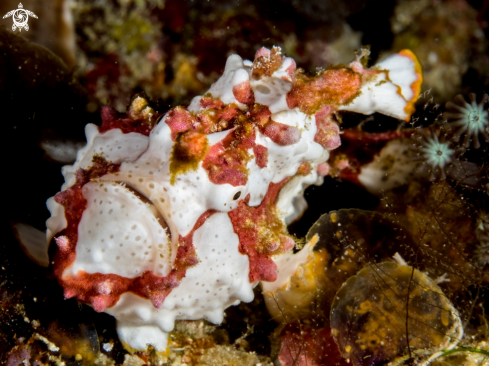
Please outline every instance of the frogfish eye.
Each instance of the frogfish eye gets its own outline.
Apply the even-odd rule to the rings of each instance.
[[[239,191],[234,195],[233,200],[235,200],[239,199],[239,198],[241,195],[241,191]]]

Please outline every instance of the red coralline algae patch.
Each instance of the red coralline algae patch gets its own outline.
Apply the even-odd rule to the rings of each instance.
[[[90,304],[95,310],[100,312],[116,304],[122,294],[126,292],[131,292],[141,297],[150,299],[155,307],[159,308],[171,290],[179,285],[181,279],[185,276],[186,270],[199,262],[192,243],[193,233],[215,212],[209,209],[199,217],[190,233],[184,237],[180,236],[177,254],[170,273],[164,277],[157,277],[149,271],[145,271],[140,277],[128,278],[113,274],[87,273],[81,270],[74,276],[62,276],[63,272],[76,260],[76,244],[78,240],[78,227],[83,213],[88,205],[82,194],[82,186],[92,180],[109,173],[116,173],[119,169],[119,165],[107,163],[101,159],[95,161],[93,166],[87,170],[80,169],[77,174],[77,181],[72,187],[57,194],[54,199],[65,208],[65,215],[67,222],[67,228],[60,232],[55,239],[58,248],[53,261],[53,272],[64,289],[64,296],[68,298],[75,297],[78,301]]]
[[[9,366],[26,365],[30,365],[31,355],[32,349],[30,349],[30,344],[25,344],[22,342],[18,341],[19,343],[7,353],[4,357],[8,357],[6,361],[6,365]]]
[[[248,255],[250,263],[250,268],[249,277],[251,283],[260,280],[274,282],[277,277],[277,266],[270,256],[290,251],[294,244],[293,240],[288,236],[285,224],[278,216],[275,209],[277,196],[282,188],[287,183],[288,179],[285,179],[281,182],[276,184],[270,183],[269,188],[259,207],[250,207],[247,203],[247,199],[240,202],[237,208],[228,213],[235,231],[239,238],[239,249],[242,254]]]
[[[287,366],[345,366],[350,365],[341,355],[332,336],[329,328],[314,329],[302,324],[296,323],[288,323],[280,334],[281,348],[278,357],[282,365]]]
[[[362,83],[361,75],[348,68],[343,68],[339,69],[330,69],[318,76],[310,78],[300,73],[296,73],[291,89],[287,94],[286,98],[288,107],[292,109],[297,107],[303,112],[307,114],[312,114],[319,110],[323,104],[332,105],[344,105],[349,103],[359,94]]]

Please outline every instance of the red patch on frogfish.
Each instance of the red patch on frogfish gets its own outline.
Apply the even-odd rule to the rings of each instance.
[[[340,69],[333,69],[327,70],[317,77],[309,78],[301,74],[297,74],[293,82],[291,90],[287,93],[286,99],[288,107],[292,109],[297,107],[303,112],[307,114],[315,113],[324,104],[340,105],[347,104],[353,100],[359,94],[362,82],[361,75],[348,68],[342,68]]]
[[[99,132],[103,133],[116,128],[120,129],[124,133],[129,133],[133,132],[142,134],[148,136],[156,124],[156,122],[159,118],[160,114],[155,114],[149,119],[142,116],[131,116],[130,114],[122,115],[118,113],[115,109],[109,106],[103,106],[101,112],[102,124],[99,128]]]
[[[257,80],[264,76],[270,76],[277,70],[281,67],[283,60],[282,62],[281,52],[280,48],[274,46],[271,50],[264,48],[259,49],[255,54],[255,58],[253,63],[252,74],[253,79]]]
[[[205,96],[203,96],[200,100],[200,104],[202,108],[207,108],[218,109],[223,108],[224,104],[220,99],[215,99],[211,97]]]
[[[318,175],[323,176],[328,176],[330,173],[330,169],[329,165],[325,162],[318,164],[317,171]]]
[[[218,132],[232,128],[238,116],[242,113],[237,106],[233,103],[214,108],[208,108],[201,111],[197,114],[198,123],[193,126],[199,128],[206,134]]]
[[[316,135],[315,133],[314,141],[318,143],[326,149],[329,150],[335,149],[341,145],[341,140],[339,134],[339,126],[332,120],[332,116],[335,109],[329,105],[323,105],[319,111],[315,115],[317,130]]]
[[[260,57],[270,57],[270,55],[271,51],[268,49],[264,47],[262,47],[256,51],[255,55],[255,59],[259,58]]]
[[[53,262],[53,271],[63,289],[66,298],[75,297],[78,301],[89,304],[97,311],[102,311],[115,305],[123,293],[130,292],[142,297],[150,299],[155,307],[159,308],[173,288],[177,287],[189,267],[196,265],[198,261],[192,241],[194,232],[216,211],[208,210],[200,216],[190,233],[184,237],[180,237],[178,251],[170,273],[164,277],[159,277],[146,270],[141,276],[134,278],[128,278],[113,274],[87,273],[81,270],[73,276],[63,276],[64,271],[76,260],[76,244],[78,240],[78,227],[83,214],[88,204],[82,194],[82,186],[91,180],[109,173],[113,173],[118,171],[120,165],[95,163],[89,170],[80,169],[77,173],[77,181],[72,187],[57,194],[54,199],[64,207],[67,226],[64,230],[57,234],[55,239],[58,247]]]
[[[271,115],[271,112],[267,106],[256,104],[256,106],[255,104],[250,112],[251,118],[251,120],[260,128],[266,125],[270,119]]]
[[[287,58],[291,63],[285,70],[290,77],[290,81],[294,77],[296,68],[296,61],[291,58]]]
[[[269,188],[260,205],[256,207],[252,207],[247,204],[247,200],[241,201],[236,208],[228,213],[232,223],[235,232],[239,238],[239,249],[242,254],[248,255],[250,263],[249,278],[250,282],[260,281],[258,280],[274,282],[277,277],[277,266],[270,256],[291,250],[291,238],[286,235],[286,227],[278,216],[275,210],[276,200],[280,191],[289,179],[287,178],[276,184],[270,183]]]
[[[296,143],[300,140],[301,134],[300,130],[292,126],[291,126],[271,120],[271,113],[268,107],[261,105],[255,105],[250,112],[251,120],[255,123],[262,134],[270,138],[272,141],[281,146],[287,146]]]
[[[264,126],[260,128],[260,132],[264,135],[270,138],[272,141],[281,146],[286,146],[294,144],[300,141],[301,133],[298,128],[281,123],[270,120]]]
[[[165,123],[170,127],[172,140],[175,141],[178,133],[180,133],[192,129],[193,125],[197,122],[196,118],[191,115],[188,111],[181,107],[176,107],[169,112],[165,119]]]
[[[233,86],[232,92],[233,91],[234,96],[238,102],[245,104],[250,105],[254,103],[254,94],[253,92],[249,81],[245,81]]]
[[[247,164],[251,157],[248,149],[253,149],[257,165],[261,168],[267,167],[268,151],[264,146],[256,145],[255,140],[256,136],[254,126],[257,125],[259,129],[268,124],[268,130],[274,139],[282,143],[294,140],[294,132],[290,133],[289,128],[280,128],[280,126],[270,127],[274,122],[270,122],[270,112],[267,107],[253,106],[249,115],[244,115],[235,104],[222,105],[212,98],[207,97],[200,105],[212,106],[201,111],[194,117],[182,109],[178,114],[168,116],[166,120],[176,137],[178,130],[193,130],[208,134],[214,132],[234,128],[226,137],[209,148],[202,162],[202,167],[207,170],[210,181],[215,184],[230,184],[234,186],[245,185],[248,178],[248,171]],[[254,123],[249,123],[249,118]],[[274,127],[276,131],[272,134]]]
[[[225,104],[219,99],[215,99],[209,96],[203,96],[200,101],[200,105],[203,109],[198,112],[194,117],[190,114],[184,117],[190,120],[190,123],[183,123],[183,126],[179,129],[191,129],[196,130],[205,134],[209,134],[229,129],[233,127],[239,116],[243,114],[242,112],[235,103]]]
[[[220,119],[227,120],[225,121],[230,121],[239,115],[239,110],[235,105],[231,104],[232,105],[227,105],[216,113],[217,117]]]
[[[247,163],[250,157],[247,151],[248,148],[253,147],[243,142],[236,144],[235,131],[231,131],[225,138],[211,147],[205,157],[202,163],[202,167],[208,171],[209,180],[215,184],[223,184],[227,183],[236,186],[245,185],[247,181],[248,177]],[[253,142],[255,137],[253,132],[252,136]]]
[[[267,167],[268,159],[268,150],[265,146],[261,145],[256,145],[253,147],[253,151],[255,156],[255,160],[258,167],[263,168]]]

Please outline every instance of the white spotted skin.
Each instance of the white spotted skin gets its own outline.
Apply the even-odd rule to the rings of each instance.
[[[161,277],[167,276],[171,269],[171,248],[167,232],[160,224],[154,208],[150,204],[144,203],[134,194],[123,186],[113,182],[93,181],[83,185],[82,193],[87,202],[87,208],[84,212],[78,228],[78,242],[76,248],[76,258],[70,269],[66,271],[66,275],[75,275],[78,271],[82,270],[88,273],[116,274],[123,277],[132,278],[139,276],[146,271],[150,271]]]
[[[373,161],[361,167],[358,179],[365,188],[371,193],[378,196],[382,196],[383,192],[387,191],[396,187],[406,184],[416,176],[416,170],[420,163],[412,160],[408,150],[412,143],[410,139],[391,140],[382,149],[379,154],[374,156]]]
[[[148,137],[138,133],[133,133],[123,134],[120,129],[114,129],[100,134],[96,125],[92,124],[87,124],[85,128],[87,143],[85,147],[78,151],[76,162],[72,165],[63,166],[62,172],[65,180],[62,190],[69,188],[75,183],[75,175],[79,168],[85,169],[92,165],[92,159],[95,154],[105,158],[106,160],[116,164],[137,159],[148,147]]]
[[[175,319],[206,319],[215,323],[222,322],[224,309],[238,301],[250,302],[253,298],[253,284],[248,281],[249,261],[247,256],[240,253],[238,249],[239,241],[238,236],[234,233],[232,225],[227,213],[215,213],[200,228],[195,231],[193,243],[200,261],[198,265],[187,270],[186,275],[178,287],[173,290],[159,309],[155,308],[150,301],[129,293],[123,294],[115,306],[106,310],[110,314],[114,315],[121,324],[144,325],[156,324],[165,332],[172,331]]]

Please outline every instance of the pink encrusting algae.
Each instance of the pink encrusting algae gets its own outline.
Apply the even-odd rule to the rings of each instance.
[[[52,262],[54,272],[66,295],[117,317],[119,337],[132,349],[145,349],[149,343],[162,352],[166,347],[167,335],[173,328],[175,319],[206,319],[215,323],[222,322],[224,309],[241,301],[250,302],[253,298],[253,289],[259,281],[283,283],[284,279],[278,278],[278,258],[292,253],[294,241],[287,231],[287,225],[302,214],[305,205],[298,204],[306,187],[319,182],[331,171],[328,164],[329,152],[340,145],[340,130],[334,114],[341,109],[367,114],[377,112],[408,120],[419,93],[420,69],[415,57],[408,50],[394,55],[371,69],[364,69],[358,60],[347,66],[328,69],[310,78],[297,69],[294,60],[282,56],[279,48],[257,50],[254,62],[244,61],[236,54],[229,57],[223,74],[204,96],[194,98],[188,108],[178,107],[161,116],[154,112],[143,98],[135,97],[125,117],[106,106],[102,112],[103,126],[86,125],[87,145],[79,151],[76,162],[63,168],[65,180],[62,191],[47,202],[53,216],[47,221],[48,241],[54,240],[58,246]]]

